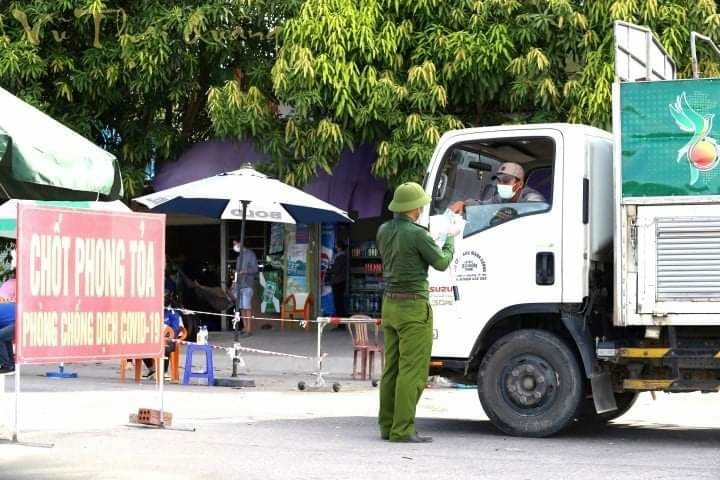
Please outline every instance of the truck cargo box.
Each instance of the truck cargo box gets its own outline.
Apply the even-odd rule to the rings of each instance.
[[[627,82],[616,84],[614,94],[616,119],[615,128],[616,147],[615,198],[619,220],[616,233],[616,280],[619,293],[615,321],[619,325],[720,325],[720,160],[718,144],[720,129],[714,120],[720,109],[720,79],[694,79],[645,82]]]

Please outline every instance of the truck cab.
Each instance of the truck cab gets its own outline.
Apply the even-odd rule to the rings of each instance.
[[[432,218],[462,203],[466,222],[463,233],[456,238],[456,250],[451,268],[445,272],[430,271],[430,299],[434,314],[433,372],[478,384],[482,388],[481,367],[493,348],[497,348],[503,338],[518,332],[529,335],[524,341],[535,342],[537,335],[551,334],[572,346],[572,335],[563,324],[584,309],[591,290],[591,271],[606,268],[609,273],[612,259],[613,214],[612,135],[588,126],[564,124],[538,124],[534,125],[480,128],[447,132],[441,139],[432,158],[425,187],[433,199],[424,219],[432,225]],[[566,385],[557,384],[555,366],[543,360],[546,354],[519,354],[508,370],[500,375],[506,384],[512,377],[535,385],[523,392],[519,385],[511,385],[505,394],[520,416],[527,407],[543,409],[548,406],[549,396],[563,395]],[[520,195],[517,201],[501,200],[497,194],[497,172],[508,162],[519,165],[523,173],[523,189],[533,195]],[[546,422],[519,432],[511,425],[503,429],[512,433],[546,434]],[[574,396],[586,395],[583,379],[577,374]],[[580,362],[574,360],[578,350],[567,348],[564,354],[572,356],[578,371]]]
[[[433,198],[427,215],[439,215],[457,202],[464,202],[465,227],[463,234],[456,239],[456,252],[450,273],[432,271],[430,297],[434,310],[435,328],[434,357],[468,359],[478,354],[486,346],[476,343],[478,331],[486,330],[520,315],[524,317],[559,315],[562,305],[581,305],[588,294],[591,262],[604,260],[611,261],[613,207],[612,192],[612,136],[606,132],[592,127],[564,124],[540,124],[536,125],[482,128],[448,132],[441,138],[430,165],[427,187]],[[524,171],[523,188],[537,193],[531,201],[501,201],[496,194],[496,173],[505,162],[519,164]]]

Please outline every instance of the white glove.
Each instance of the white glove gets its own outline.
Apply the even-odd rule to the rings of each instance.
[[[462,232],[458,224],[452,223],[454,224],[451,224],[448,230],[448,236],[456,237],[457,236]]]

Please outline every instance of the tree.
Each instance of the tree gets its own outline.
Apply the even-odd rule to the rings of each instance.
[[[319,169],[330,170],[343,149],[367,142],[377,146],[375,172],[394,183],[420,178],[440,135],[449,128],[518,122],[557,121],[583,122],[606,128],[610,127],[610,94],[612,78],[612,20],[620,19],[652,27],[679,65],[680,75],[690,76],[688,37],[691,29],[719,38],[720,18],[713,0],[234,0],[143,0],[28,0],[1,4],[0,11],[0,84],[115,153],[120,159],[128,196],[140,193],[148,162],[174,159],[189,145],[212,136],[253,138],[274,160],[266,169],[293,184],[305,184]],[[719,75],[720,66],[709,50],[702,50],[701,69],[705,75]],[[293,111],[287,116],[279,111],[288,105]]]
[[[613,80],[612,21],[617,19],[646,25],[658,33],[663,44],[679,64],[680,75],[689,76],[689,30],[699,30],[718,38],[720,17],[712,0],[436,0],[306,0],[295,15],[280,27],[278,56],[271,72],[276,99],[294,108],[294,115],[280,120],[265,110],[260,124],[238,119],[250,105],[264,105],[272,98],[262,99],[260,90],[244,90],[232,83],[211,91],[210,111],[215,131],[224,134],[255,135],[271,146],[279,173],[290,183],[304,183],[319,169],[329,170],[343,148],[369,141],[377,146],[378,156],[374,171],[395,183],[419,179],[442,132],[451,128],[515,122],[561,121],[585,123],[610,128],[611,85]],[[702,69],[707,76],[720,73],[716,57],[703,56]],[[280,163],[279,156],[291,156],[293,163]]]
[[[270,74],[275,46],[272,28],[294,9],[294,2],[285,0],[215,0],[193,1],[149,0],[140,1],[66,0],[28,0],[7,3],[0,10],[0,85],[116,154],[121,162],[127,196],[140,194],[149,162],[173,159],[188,145],[213,135],[206,108],[208,88],[231,78],[241,88],[257,88],[270,94],[272,88]]]

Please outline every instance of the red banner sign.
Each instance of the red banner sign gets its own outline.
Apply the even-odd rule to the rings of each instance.
[[[64,362],[124,358],[159,357],[162,350],[165,226],[165,215],[98,212],[34,206],[20,204],[18,213],[17,244],[17,315],[16,319],[17,361],[22,364]]]

